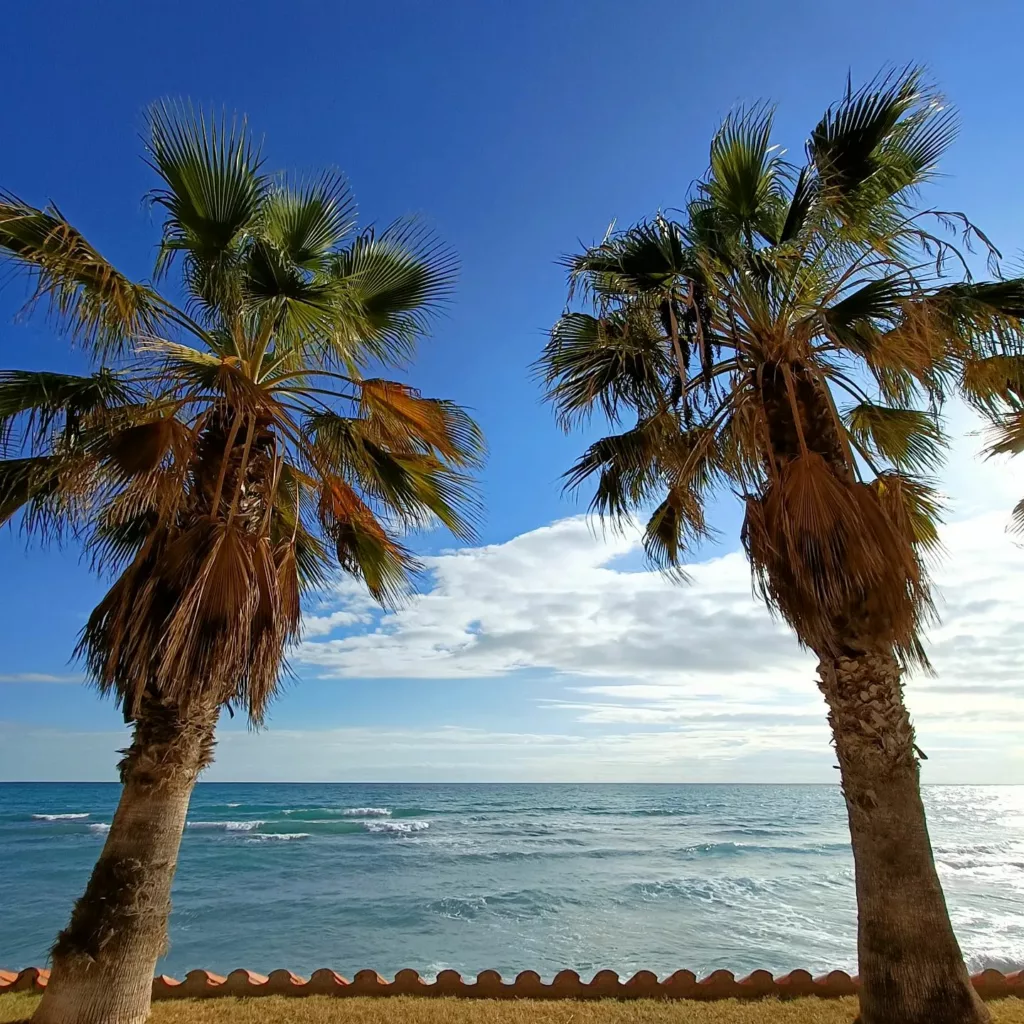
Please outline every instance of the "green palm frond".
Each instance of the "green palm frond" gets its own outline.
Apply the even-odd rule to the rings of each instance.
[[[668,410],[637,422],[635,427],[620,434],[608,435],[591,444],[564,477],[566,490],[575,491],[595,476],[597,481],[591,505],[592,512],[625,523],[635,511],[651,501],[665,488],[669,471],[663,463],[671,450],[687,442],[678,439],[679,422],[675,413]]]
[[[843,420],[852,437],[870,452],[879,455],[897,469],[918,473],[934,470],[942,463],[947,442],[935,417],[926,411],[863,402],[846,410]]]
[[[1024,408],[1024,355],[1001,354],[969,359],[962,364],[960,390],[970,404],[985,414],[998,417],[1006,408],[1015,409]]]
[[[623,293],[662,296],[676,287],[693,268],[693,255],[679,226],[660,215],[618,234],[612,234],[601,244],[578,256],[565,257],[561,262],[569,270],[570,298],[577,289],[582,289],[581,295],[612,298]]]
[[[428,228],[414,221],[398,221],[379,234],[370,229],[334,257],[330,271],[332,280],[344,283],[354,296],[361,319],[355,327],[354,336],[338,345],[338,357],[348,365],[361,366],[374,359],[400,363],[411,355],[415,339],[429,329],[433,318],[449,301],[457,274],[458,263],[453,251],[439,241]]]
[[[798,236],[804,227],[814,199],[815,180],[807,166],[801,168],[796,179],[782,225],[775,240],[777,244],[784,244],[792,241]]]
[[[263,207],[261,235],[287,258],[293,266],[309,271],[321,270],[323,259],[345,240],[356,224],[356,206],[346,179],[336,172],[325,172],[317,178],[293,183],[286,178],[272,188]]]
[[[40,449],[55,440],[55,428],[63,444],[69,443],[80,430],[89,414],[137,401],[141,395],[136,384],[125,374],[102,368],[88,377],[39,371],[0,371],[0,455],[9,446],[14,426],[19,417],[23,433],[21,441],[31,449]]]
[[[212,266],[220,263],[238,240],[241,233],[254,225],[269,187],[269,181],[260,173],[261,156],[244,120],[228,121],[225,115],[209,117],[188,103],[163,102],[149,108],[149,162],[165,184],[151,193],[151,201],[165,211],[163,239],[158,260],[158,271],[165,271],[175,252],[184,251]]]
[[[744,235],[756,231],[776,241],[778,220],[785,205],[784,175],[785,166],[778,148],[771,143],[774,109],[762,104],[750,109],[741,109],[728,116],[712,141],[710,153],[710,169],[707,180],[701,187],[703,194],[719,215],[728,221],[731,228]]]
[[[881,76],[855,91],[849,90],[841,102],[830,108],[811,134],[807,153],[815,168],[824,198],[847,214],[860,199],[875,205],[925,181],[938,159],[956,135],[956,117],[923,82],[923,72],[913,66]]]
[[[550,339],[535,367],[536,374],[545,383],[561,424],[567,429],[577,422],[587,420],[597,408],[610,422],[617,423],[622,407],[653,411],[665,398],[665,381],[672,371],[663,348],[661,336],[648,312],[631,310],[625,313],[614,312],[602,318],[576,312],[565,313],[552,329]]]
[[[158,333],[174,317],[174,310],[149,286],[132,281],[111,265],[53,206],[43,211],[32,207],[10,194],[0,191],[0,264],[7,263],[26,273],[34,286],[30,306],[42,302],[70,335],[100,357],[122,354],[134,339]]]
[[[905,275],[896,274],[867,280],[854,290],[850,290],[839,300],[828,307],[824,312],[825,324],[837,335],[840,343],[857,351],[864,342],[877,341],[879,332],[896,326],[900,321],[903,311],[903,304],[908,297],[909,283]]]
[[[689,489],[676,486],[670,489],[667,497],[653,512],[645,527],[643,539],[644,551],[653,566],[661,570],[685,579],[681,566],[685,556],[691,546],[708,538],[713,534],[705,519],[703,497]]]

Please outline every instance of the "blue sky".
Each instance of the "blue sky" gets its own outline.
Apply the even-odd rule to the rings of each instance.
[[[39,205],[51,199],[120,268],[142,278],[151,272],[157,225],[140,200],[154,180],[141,158],[142,110],[156,98],[178,96],[248,114],[272,168],[340,167],[350,178],[365,221],[420,212],[458,252],[463,266],[455,304],[421,349],[413,379],[426,391],[474,407],[492,450],[481,484],[487,512],[478,545],[455,556],[440,533],[418,540],[436,573],[422,600],[384,621],[345,583],[312,612],[308,641],[295,663],[296,677],[259,737],[228,722],[212,778],[833,780],[823,713],[812,682],[813,666],[750,600],[745,567],[735,552],[738,515],[729,505],[718,510],[723,543],[701,554],[695,584],[684,593],[641,571],[635,541],[593,536],[557,483],[582,441],[558,433],[527,370],[565,299],[559,255],[599,236],[613,218],[624,224],[681,202],[691,181],[703,172],[710,134],[732,106],[766,97],[778,102],[777,139],[793,152],[851,73],[861,81],[886,64],[923,63],[961,112],[962,130],[930,198],[945,208],[967,210],[1010,256],[1024,248],[1020,181],[1019,48],[1024,16],[1019,4],[742,2],[699,7],[662,0],[521,0],[517,3],[220,3],[43,5],[16,0],[5,10],[6,74],[0,117],[0,185]],[[1019,735],[1016,647],[984,665],[971,639],[1021,619],[1012,576],[1022,557],[1001,529],[1020,469],[974,465],[977,439],[963,438],[947,478],[954,505],[946,573],[947,624],[934,635],[941,677],[910,686],[921,733],[947,754],[928,763],[933,780],[1024,781],[1012,733]],[[123,736],[116,711],[73,681],[78,671],[68,661],[77,632],[102,591],[71,549],[41,552],[7,528],[0,536],[0,778],[109,778]],[[78,368],[79,360],[41,321],[15,322],[23,293],[11,286],[0,291],[0,366]],[[968,693],[976,727],[958,714]],[[990,743],[994,721],[1006,732],[1006,744]]]

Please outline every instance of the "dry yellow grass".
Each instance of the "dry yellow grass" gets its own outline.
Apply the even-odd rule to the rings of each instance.
[[[270,997],[255,999],[218,998],[213,1000],[160,1002],[154,1005],[151,1024],[851,1024],[857,1012],[855,999],[738,1002],[733,1000],[709,1003],[646,1001],[625,1002],[517,1001],[429,999],[411,997],[334,999],[327,997]],[[9,994],[0,997],[0,1024],[11,1024],[28,1019],[38,1000],[37,995]],[[1024,1000],[1010,999],[989,1003],[996,1024],[1024,1024]]]

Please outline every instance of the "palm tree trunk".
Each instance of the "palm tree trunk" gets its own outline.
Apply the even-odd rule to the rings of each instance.
[[[935,867],[921,795],[913,728],[903,701],[900,666],[889,648],[859,643],[847,646],[849,657],[823,658],[818,668],[821,689],[828,705],[849,819],[856,877],[861,1024],[986,1024],[992,1018],[974,991],[952,927]]]
[[[60,933],[52,951],[52,973],[42,1001],[32,1019],[33,1024],[140,1024],[149,1016],[152,981],[157,960],[166,950],[170,893],[190,796],[199,772],[211,761],[217,708],[194,709],[187,715],[148,696],[136,721],[133,741],[120,765],[123,790],[107,839],[82,898],[76,903],[68,927]]]

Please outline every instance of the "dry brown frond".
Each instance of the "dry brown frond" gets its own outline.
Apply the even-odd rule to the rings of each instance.
[[[149,687],[186,710],[197,700],[212,698],[223,702],[243,693],[253,721],[259,721],[278,677],[287,641],[297,636],[299,621],[294,560],[272,549],[268,536],[250,533],[241,518],[229,523],[202,517],[185,529],[164,531],[150,538],[90,617],[79,647],[102,690],[118,690],[130,715],[134,715]]]
[[[881,499],[876,487],[839,477],[820,454],[810,452],[786,462],[760,495],[747,497],[743,539],[760,591],[773,609],[778,609],[802,641],[820,653],[837,651],[843,644],[865,638],[887,641],[911,658],[917,631],[929,606],[925,574],[915,550],[913,526],[900,499]]]

